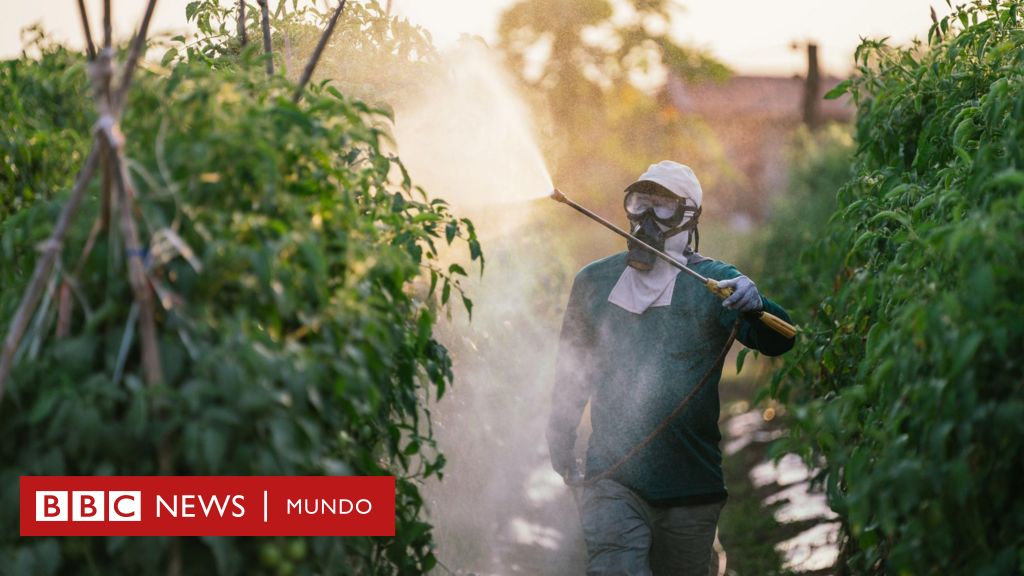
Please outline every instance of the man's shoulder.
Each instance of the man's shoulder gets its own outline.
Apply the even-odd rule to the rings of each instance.
[[[598,284],[617,281],[626,266],[626,259],[628,252],[624,251],[594,261],[584,266],[576,275],[575,283]],[[688,267],[704,276],[718,280],[733,278],[741,274],[737,268],[729,263],[694,252],[688,254]]]
[[[617,279],[625,268],[627,252],[623,251],[594,261],[584,266],[576,275],[575,281],[592,283],[613,278]]]

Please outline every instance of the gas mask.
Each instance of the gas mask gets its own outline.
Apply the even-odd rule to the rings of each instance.
[[[695,241],[695,246],[699,249],[699,234],[697,228],[701,208],[687,204],[685,199],[674,194],[659,184],[649,181],[638,181],[626,189],[624,207],[630,222],[630,231],[633,236],[660,251],[664,251],[666,240],[685,231],[692,231],[685,243],[688,247],[690,237]],[[657,256],[630,239],[627,245],[629,252],[627,258],[628,265],[640,271],[650,270],[654,266]]]

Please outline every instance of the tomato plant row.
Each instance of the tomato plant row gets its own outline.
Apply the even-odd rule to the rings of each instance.
[[[313,83],[298,105],[290,98],[295,86],[282,75],[266,76],[257,40],[244,49],[221,33],[234,27],[231,13],[210,2],[192,2],[187,10],[201,30],[197,40],[179,39],[160,65],[138,70],[122,124],[130,172],[136,186],[147,276],[157,300],[161,382],[147,386],[141,372],[135,308],[117,228],[100,235],[89,257],[78,260],[100,206],[100,177],[94,182],[37,312],[24,338],[0,412],[0,564],[18,573],[47,574],[75,572],[84,566],[103,574],[156,573],[177,562],[182,573],[359,574],[423,573],[435,565],[432,536],[417,481],[441,473],[445,459],[435,448],[426,405],[452,382],[451,363],[446,349],[433,338],[432,328],[466,273],[461,264],[441,265],[441,246],[464,240],[474,261],[482,258],[473,225],[413,184],[389,144],[390,111],[352,96],[329,83]],[[200,475],[397,475],[397,536],[393,538],[311,539],[282,541],[238,538],[170,539],[18,539],[18,475],[158,474]],[[0,328],[5,328],[32,272],[38,242],[48,235],[74,174],[87,151],[93,114],[85,58],[42,40],[32,47],[39,55],[5,63],[0,74],[0,120],[6,157],[0,177]],[[429,44],[423,33],[389,18],[373,3],[346,13],[338,34],[347,38],[371,28],[375,33],[354,48],[375,60],[408,67]],[[327,15],[310,10],[287,13],[275,22],[320,30]],[[273,36],[280,56],[280,26]]]
[[[852,178],[839,188],[834,213],[799,259],[773,268],[776,282],[795,282],[804,305],[802,342],[777,373],[770,392],[788,403],[796,417],[794,431],[786,446],[825,466],[823,476],[831,505],[840,515],[848,537],[843,562],[857,574],[1007,574],[1024,572],[1024,501],[1019,496],[1019,476],[1024,467],[1024,314],[1024,217],[1024,5],[1016,0],[992,0],[964,5],[933,25],[927,41],[902,49],[867,40],[857,49],[858,73],[835,91],[849,91],[858,105]]]

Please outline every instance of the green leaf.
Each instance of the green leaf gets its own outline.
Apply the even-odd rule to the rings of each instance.
[[[194,19],[198,11],[201,1],[191,1],[186,6],[186,20],[190,22]]]
[[[432,570],[438,565],[438,561],[435,555],[432,552],[427,554],[423,561],[422,568],[424,573],[430,572]]]
[[[750,352],[749,348],[744,347],[738,352],[736,360],[736,373],[739,374],[742,370],[746,356]]]
[[[35,403],[32,407],[28,417],[30,423],[37,424],[47,418],[60,398],[59,392],[52,388],[48,388]]]
[[[447,243],[451,244],[458,233],[459,229],[458,222],[455,220],[450,220],[446,226],[445,232]]]
[[[434,317],[429,309],[424,308],[421,312],[417,320],[417,341],[416,348],[422,352],[431,338],[434,321]]]
[[[824,95],[824,100],[835,100],[848,93],[852,85],[851,80],[847,79],[842,81]]]
[[[223,462],[227,449],[227,438],[222,431],[212,427],[207,427],[203,429],[201,437],[203,456],[206,464],[211,472],[216,473],[222,469]]]
[[[161,60],[161,65],[165,67],[169,66],[178,55],[178,50],[172,47],[165,52]]]

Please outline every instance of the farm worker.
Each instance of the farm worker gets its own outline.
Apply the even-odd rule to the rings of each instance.
[[[780,336],[749,314],[762,309],[790,321],[784,309],[760,294],[754,283],[731,265],[700,255],[697,227],[702,205],[702,189],[691,168],[675,162],[663,161],[653,165],[625,190],[624,204],[633,235],[735,292],[723,302],[700,284],[637,245],[587,265],[575,277],[563,321],[547,437],[553,468],[569,482],[577,474],[574,452],[576,429],[589,399],[592,430],[587,453],[580,514],[588,555],[588,575],[708,575],[719,514],[727,497],[721,466],[718,383],[723,365],[716,363],[737,320],[739,342],[772,357],[790,350],[794,340]],[[623,462],[623,457],[659,427],[706,375],[704,386],[662,432]],[[593,478],[616,466],[609,477],[593,482]]]

